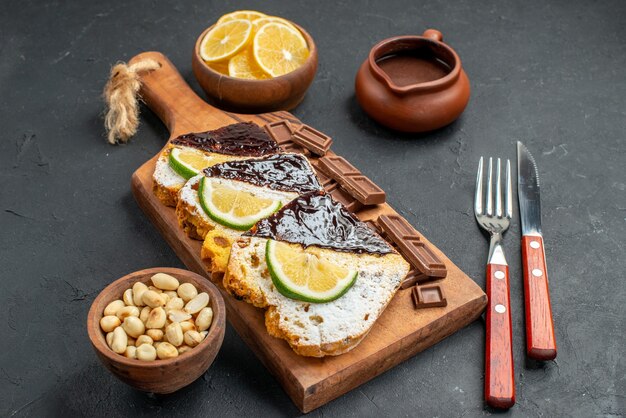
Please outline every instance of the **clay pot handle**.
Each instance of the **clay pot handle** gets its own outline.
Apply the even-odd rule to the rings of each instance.
[[[443,36],[441,32],[435,29],[427,29],[423,34],[422,36],[436,41],[442,42],[443,40]]]

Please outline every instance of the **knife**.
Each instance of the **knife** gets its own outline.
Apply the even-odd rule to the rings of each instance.
[[[518,169],[518,195],[522,233],[522,260],[524,276],[525,309],[527,353],[528,357],[537,360],[551,360],[555,358],[557,353],[550,299],[543,237],[541,229],[540,189],[537,166],[534,159],[525,146],[518,140],[517,145]]]

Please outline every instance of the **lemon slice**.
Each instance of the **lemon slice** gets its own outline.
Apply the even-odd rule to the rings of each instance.
[[[255,33],[263,26],[268,23],[276,22],[278,23],[282,23],[296,30],[297,30],[293,24],[286,19],[274,16],[266,16],[268,17],[263,17],[252,21],[253,29],[253,33]]]
[[[221,62],[215,62],[207,63],[208,66],[217,72],[224,75],[229,75],[229,71],[228,67],[229,61],[225,61]]]
[[[239,10],[226,14],[219,18],[216,24],[220,24],[228,21],[240,19],[251,21],[251,22],[256,20],[268,16],[260,12],[251,10]]]
[[[174,147],[170,152],[168,160],[170,167],[177,173],[186,179],[189,179],[197,174],[204,168],[223,162],[231,160],[229,157],[217,155],[207,155],[197,150],[188,148],[178,148]]]
[[[201,206],[207,215],[216,222],[220,224],[236,230],[240,230],[244,231],[249,229],[259,220],[267,217],[276,211],[281,207],[281,201],[269,199],[259,197],[250,192],[239,190],[214,178],[203,177],[200,182],[198,193]]]
[[[269,239],[266,246],[266,261],[274,285],[279,292],[287,297],[308,302],[319,303],[328,302],[337,299],[346,293],[354,284],[358,275],[357,271],[347,269],[330,263],[322,259],[319,255],[319,251],[313,248],[304,249],[300,245],[276,241]]]
[[[252,30],[252,25],[250,21],[241,19],[235,19],[217,25],[206,34],[200,45],[200,53],[202,58],[208,62],[216,62],[225,60],[233,56],[243,49],[251,38]]]
[[[251,51],[247,50],[244,50],[230,59],[228,66],[228,72],[230,76],[245,79],[266,79],[270,76],[264,72],[258,65],[255,60]]]
[[[271,22],[260,27],[253,40],[253,52],[255,60],[264,71],[274,77],[280,76],[288,73],[298,68],[305,62],[309,55],[309,51],[305,40],[301,33],[293,27],[280,22]]]

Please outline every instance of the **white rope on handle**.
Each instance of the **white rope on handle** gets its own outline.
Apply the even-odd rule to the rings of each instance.
[[[112,67],[109,79],[104,90],[104,98],[106,102],[107,108],[105,119],[105,126],[107,133],[108,142],[112,144],[126,143],[137,131],[139,119],[138,92],[141,86],[140,73],[157,69],[161,66],[157,61],[150,59],[145,59],[130,65],[123,63],[119,63]]]

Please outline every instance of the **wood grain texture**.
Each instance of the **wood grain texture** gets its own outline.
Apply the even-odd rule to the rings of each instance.
[[[541,236],[522,236],[522,259],[524,279],[525,307],[527,354],[532,359],[544,361],[556,358],[557,352],[548,282],[548,277],[546,265],[544,243]]]
[[[226,308],[222,297],[217,287],[204,277],[190,271],[174,268],[159,267],[133,272],[117,280],[102,290],[91,306],[87,319],[87,328],[90,340],[97,355],[106,368],[118,378],[127,384],[142,391],[163,394],[172,393],[190,384],[202,375],[212,364],[223,342],[226,324]],[[106,343],[105,336],[99,325],[105,307],[111,302],[122,297],[124,291],[139,281],[151,286],[150,277],[159,272],[168,274],[177,278],[180,283],[193,283],[199,291],[208,293],[210,300],[209,305],[213,310],[214,316],[209,332],[203,341],[191,350],[175,358],[148,362],[127,358],[112,351]]]
[[[296,355],[285,341],[272,337],[266,332],[263,310],[229,296],[221,286],[221,275],[212,275],[200,258],[201,242],[188,238],[179,227],[173,208],[164,207],[152,193],[152,176],[156,156],[138,169],[132,176],[132,191],[138,203],[182,261],[189,269],[213,279],[224,296],[229,321],[241,337],[276,378],[301,411],[308,412],[334,399],[443,339],[478,318],[486,305],[486,295],[476,284],[425,238],[421,237],[445,263],[448,270],[447,278],[439,284],[445,289],[448,306],[417,311],[413,309],[409,288],[398,292],[362,343],[352,351],[337,357],[307,358]],[[296,124],[301,124],[294,116],[286,112],[256,115],[244,115],[229,113],[210,107],[191,92],[173,66],[162,54],[151,52],[136,56],[131,62],[144,57],[153,58],[162,64],[161,68],[143,77],[144,86],[142,90],[144,100],[163,120],[173,137],[186,132],[208,130],[239,121],[251,121],[262,125],[284,119]],[[382,214],[397,215],[389,205],[367,206],[356,215],[363,220],[375,219]]]
[[[512,331],[509,288],[509,269],[507,265],[488,264],[487,268],[486,283],[487,294],[489,299],[486,315],[485,377],[485,401],[491,407],[504,409],[512,407],[515,403],[514,368],[512,346]]]

